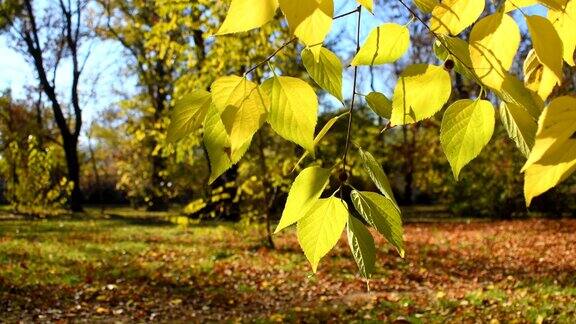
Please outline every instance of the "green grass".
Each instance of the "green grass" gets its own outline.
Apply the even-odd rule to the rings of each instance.
[[[572,263],[559,259],[557,266],[538,264],[538,250],[531,247],[532,242],[520,243],[529,235],[544,235],[539,240],[554,238],[567,246],[543,246],[542,251],[572,248],[573,232],[557,233],[561,229],[576,225],[576,221],[557,225],[553,223],[494,223],[495,231],[491,224],[445,225],[420,224],[407,226],[407,259],[403,260],[394,255],[391,248],[381,241],[377,271],[368,291],[366,283],[359,279],[344,240],[328,258],[321,261],[319,274],[313,276],[291,230],[276,237],[278,250],[264,248],[263,226],[218,223],[182,225],[182,220],[169,214],[146,214],[115,210],[113,218],[98,218],[93,215],[84,219],[74,217],[26,221],[0,221],[0,311],[6,321],[75,319],[132,321],[137,320],[218,320],[234,318],[250,321],[362,321],[403,319],[413,323],[475,321],[546,322],[570,323],[576,321],[576,277]],[[511,259],[507,248],[495,253],[494,246],[506,246],[513,241],[524,264],[512,264],[498,261]]]

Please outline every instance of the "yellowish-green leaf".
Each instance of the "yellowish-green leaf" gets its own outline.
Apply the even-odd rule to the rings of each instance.
[[[452,168],[454,175],[457,181],[462,168],[479,155],[482,150],[488,143],[493,135],[495,122],[495,113],[494,108],[490,102],[485,100],[473,100],[465,99],[453,103],[446,111],[442,121],[440,138],[444,153],[446,154]]]
[[[483,84],[494,90],[500,90],[514,59],[520,43],[520,31],[518,26],[514,20],[508,15],[500,12],[484,17],[475,24],[471,32],[469,40],[470,57],[474,71]]]
[[[513,140],[520,151],[525,157],[528,157],[534,144],[537,127],[537,120],[532,116],[523,108],[515,104],[502,102],[500,106],[500,118],[510,138]]]
[[[318,200],[324,189],[328,183],[330,175],[330,170],[325,169],[315,166],[303,170],[296,178],[289,192],[286,204],[279,223],[275,231],[276,234],[283,229],[295,223],[307,214],[307,213]]]
[[[333,20],[334,5],[332,0],[279,0],[280,7],[285,15],[291,30],[293,34],[297,37],[306,45],[310,47],[316,58],[318,60],[320,53],[320,46],[331,29]]]
[[[268,22],[273,18],[278,6],[278,0],[232,0],[231,4],[226,17],[222,25],[218,31],[217,35],[227,34],[247,31],[256,28],[260,27]]]
[[[211,94],[208,92],[203,90],[199,90],[188,94],[176,102],[174,109],[171,115],[171,120],[168,129],[167,140],[171,142],[176,142],[192,133],[201,127],[208,111],[211,105]]]
[[[398,206],[394,197],[392,189],[389,181],[381,165],[374,157],[371,153],[363,150],[359,148],[359,152],[362,160],[362,166],[373,182],[382,194],[392,201],[397,209],[400,210]]]
[[[267,102],[256,84],[244,78],[232,92],[221,116],[222,121],[229,136],[230,140],[231,155],[233,156],[242,149],[243,146],[250,142],[253,136],[263,124],[266,119],[267,112],[266,107],[268,106]]]
[[[534,49],[538,58],[541,63],[552,71],[556,77],[559,84],[563,78],[562,64],[563,66],[563,48],[562,41],[551,22],[547,19],[540,16],[534,15],[532,16],[526,16],[526,20],[530,34],[531,35]]]
[[[426,13],[431,13],[435,7],[439,4],[439,1],[437,0],[414,0],[414,4],[422,11]]]
[[[231,97],[234,91],[245,79],[241,77],[237,76],[225,76],[217,79],[213,82],[211,86],[212,100],[213,103],[221,114],[229,104],[241,100],[240,98]]]
[[[317,121],[318,107],[318,100],[313,88],[308,84],[300,79],[289,77],[279,76],[267,80],[262,86],[262,90],[270,100],[270,110],[268,116],[268,121],[272,127],[280,136],[301,146],[313,154],[314,152],[314,133]]]
[[[333,52],[323,47],[321,47],[319,55],[319,60],[315,59],[314,55],[310,49],[304,49],[301,54],[303,63],[311,78],[322,88],[334,96],[342,102],[343,100],[342,90],[343,68],[341,61]]]
[[[368,10],[372,13],[373,13],[374,5],[374,1],[372,0],[357,0],[357,2]]]
[[[361,275],[365,278],[369,278],[373,272],[375,263],[376,253],[374,240],[371,234],[362,222],[351,215],[348,216],[347,232],[348,242],[353,256],[358,266]]]
[[[209,183],[213,182],[234,164],[238,162],[245,153],[249,147],[249,141],[244,145],[240,151],[236,152],[231,160],[228,153],[230,146],[230,142],[224,126],[221,120],[219,111],[212,105],[208,111],[204,124],[204,130],[203,141],[207,151],[210,162],[210,174]]]
[[[575,66],[574,57],[574,53],[576,50],[576,28],[576,1],[572,0],[566,4],[565,10],[548,9],[548,18],[552,23],[563,43],[563,58],[570,66]]]
[[[524,70],[524,82],[527,88],[537,93],[544,102],[552,92],[554,88],[558,83],[558,80],[552,71],[548,67],[543,65],[538,58],[533,48],[529,53],[524,63],[523,72]]]
[[[394,62],[401,58],[406,52],[410,44],[410,36],[407,27],[393,23],[385,23],[371,31],[368,37],[350,64],[354,66],[367,65],[380,65]]]
[[[349,213],[345,202],[339,198],[331,197],[330,198],[317,200],[315,204],[309,210],[304,217],[299,220],[297,224],[297,234],[299,243],[312,266],[313,272],[316,273],[319,262],[337,243],[341,236],[347,222]]]
[[[386,119],[390,119],[392,112],[392,103],[384,94],[377,92],[370,92],[366,97],[366,101],[369,107],[379,116]]]
[[[457,35],[463,31],[466,28],[474,23],[483,12],[485,5],[485,1],[471,0],[444,0],[433,8],[430,26],[433,31],[438,34],[446,34]]]
[[[543,100],[534,92],[529,89],[515,76],[507,72],[506,74],[500,90],[495,90],[495,92],[503,101],[517,105],[529,112],[537,120],[544,106]]]
[[[415,64],[407,67],[402,73],[395,88],[392,105],[392,112],[391,121],[392,125],[403,125],[417,122],[430,117],[438,112],[450,98],[452,87],[450,76],[448,72],[440,66],[421,64]]]
[[[454,70],[468,79],[481,83],[481,81],[477,78],[472,69],[472,64],[470,58],[469,46],[467,42],[459,38],[445,35],[438,35],[438,38],[434,45],[434,49],[435,53],[440,60],[445,61],[448,59],[452,59],[455,63]]]
[[[350,113],[347,112],[342,114],[341,114],[332,118],[327,122],[316,136],[314,140],[314,145],[317,146],[324,137],[330,130],[338,120],[345,116],[346,116]],[[295,170],[304,160],[309,154],[310,153],[306,151],[297,162],[294,167],[293,170]]]
[[[527,206],[529,206],[533,198],[547,191],[560,183],[569,177],[576,169],[576,98],[567,96],[555,98],[544,111],[541,116],[538,123],[538,130],[534,147],[523,169],[525,176],[524,192],[526,198]]]
[[[400,256],[404,257],[402,219],[399,211],[391,200],[379,194],[371,192],[360,192],[353,189],[351,196],[355,209],[362,217],[391,243],[397,250]]]

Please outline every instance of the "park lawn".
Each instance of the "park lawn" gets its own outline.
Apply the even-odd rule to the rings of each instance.
[[[292,228],[276,236],[277,250],[271,250],[263,246],[263,227],[254,225],[215,223],[182,225],[179,218],[149,217],[117,216],[112,218],[58,219],[35,221],[0,220],[0,321],[34,320],[163,321],[218,321],[228,319],[251,321],[360,321],[381,320],[419,323],[476,321],[489,322],[547,322],[576,323],[576,220],[538,220],[456,223],[415,223],[406,225],[406,259],[399,258],[390,246],[380,239],[376,274],[368,284],[357,276],[357,270],[343,238],[335,250],[321,262],[319,272],[314,276],[300,249]]]

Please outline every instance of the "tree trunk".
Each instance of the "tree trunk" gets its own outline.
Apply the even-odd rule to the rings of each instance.
[[[148,187],[150,198],[150,202],[147,207],[147,211],[167,211],[169,206],[169,202],[166,196],[162,191],[166,185],[166,180],[162,173],[166,170],[166,166],[167,162],[165,158],[159,155],[154,155],[151,162],[152,174],[151,182]],[[153,147],[157,146],[155,142],[152,146]],[[160,190],[161,192],[156,191]]]
[[[72,136],[66,136],[62,135],[63,143],[67,165],[68,176],[68,180],[73,182],[73,189],[69,201],[70,209],[74,212],[83,212],[82,203],[82,194],[80,184],[80,164],[79,162],[77,144],[78,140]]]

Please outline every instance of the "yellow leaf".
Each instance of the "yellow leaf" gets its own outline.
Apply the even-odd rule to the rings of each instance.
[[[569,0],[538,0],[540,3],[551,9],[558,10],[563,10],[565,7],[568,1]]]
[[[336,244],[340,238],[343,232],[347,222],[349,213],[345,202],[339,198],[332,197],[325,199],[319,199],[316,203],[303,218],[298,221],[297,228],[298,241],[311,265],[314,273],[316,272],[320,261]]]
[[[207,151],[210,162],[210,174],[209,183],[213,182],[234,164],[238,162],[245,153],[249,147],[250,142],[248,142],[243,146],[241,150],[237,152],[230,158],[227,152],[230,147],[230,141],[228,135],[220,117],[220,113],[213,105],[208,111],[204,124],[204,130],[203,141]]]
[[[430,26],[433,31],[438,34],[446,34],[457,35],[477,20],[484,10],[485,5],[485,1],[471,0],[444,0],[435,7],[432,12],[431,22]]]
[[[526,7],[532,6],[538,4],[538,0],[506,0],[504,7],[504,12],[508,12]]]
[[[565,10],[548,9],[548,18],[552,23],[563,43],[563,58],[570,66],[575,66],[574,57],[574,53],[576,50],[576,1],[572,0],[567,3]]]
[[[394,62],[403,56],[409,47],[410,41],[409,30],[404,26],[392,23],[386,23],[372,30],[367,39],[350,64],[354,66],[365,65],[379,65]]]
[[[372,0],[357,0],[358,3],[367,9],[372,13],[373,13],[374,5],[374,1]]]
[[[544,111],[539,119],[535,145],[523,169],[525,176],[524,192],[526,198],[527,206],[529,206],[533,198],[547,191],[569,177],[576,169],[576,98],[567,96],[555,98]]]
[[[201,127],[209,108],[211,105],[211,94],[203,90],[199,90],[188,94],[176,102],[174,109],[171,115],[171,121],[168,128],[167,140],[171,142],[176,142],[189,135]]]
[[[470,56],[473,70],[483,84],[495,90],[500,90],[512,64],[520,43],[520,31],[518,26],[512,18],[506,14],[500,13],[496,13],[483,18],[476,23],[471,32],[469,42]]]
[[[431,13],[435,7],[435,6],[439,4],[439,1],[437,0],[414,0],[415,5],[422,11],[426,13]]]
[[[297,37],[306,45],[312,48],[316,58],[320,50],[320,46],[331,29],[332,25],[334,8],[333,0],[279,0],[280,7],[285,15],[291,30],[293,34]]]
[[[222,121],[230,138],[231,154],[233,157],[236,152],[240,151],[245,144],[250,142],[252,137],[261,126],[266,119],[266,108],[268,105],[265,100],[256,84],[243,78],[230,94],[225,107],[221,115]]]
[[[280,76],[269,79],[262,85],[262,90],[269,99],[270,103],[270,110],[268,116],[268,121],[273,129],[282,137],[295,143],[301,146],[314,156],[314,133],[317,121],[318,109],[318,100],[313,88],[305,82],[297,78]]]
[[[283,229],[293,224],[306,215],[311,208],[315,205],[328,183],[330,176],[330,170],[315,166],[304,169],[304,170],[297,176],[291,188],[279,223],[275,231],[276,234]]]
[[[563,78],[563,73],[562,68],[563,62],[562,55],[563,51],[562,42],[551,22],[544,17],[533,15],[535,16],[526,16],[526,20],[530,34],[532,38],[533,47],[540,62],[551,70],[557,78],[557,82],[560,83]]]
[[[228,13],[222,25],[216,35],[221,35],[246,31],[260,27],[272,19],[278,7],[278,0],[233,0],[228,11]]]
[[[524,63],[523,72],[524,70],[524,82],[527,88],[537,93],[544,102],[552,92],[555,86],[559,84],[557,79],[551,70],[540,62],[533,48],[529,53]]]
[[[451,94],[452,85],[449,73],[440,66],[421,64],[415,64],[407,67],[402,73],[395,88],[392,105],[392,112],[391,121],[392,125],[400,125],[414,123],[430,117],[439,111],[448,100]]]
[[[341,61],[333,52],[323,47],[320,48],[319,61],[315,60],[314,55],[310,49],[304,49],[301,54],[303,63],[306,69],[312,78],[318,85],[341,101],[343,102],[342,88],[343,68]]]

